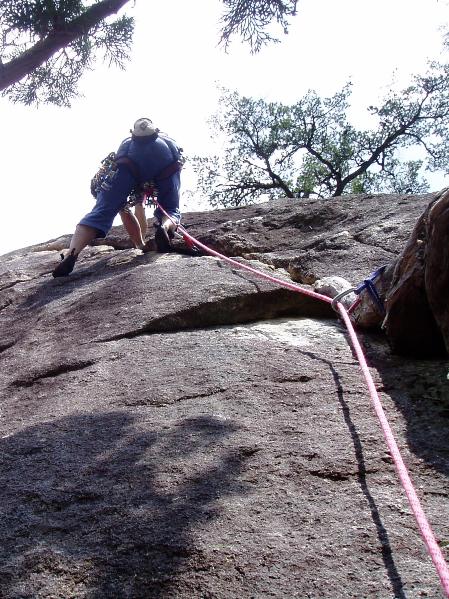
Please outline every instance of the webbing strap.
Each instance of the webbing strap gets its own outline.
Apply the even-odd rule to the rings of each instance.
[[[374,281],[385,271],[386,264],[375,271],[364,280],[358,287],[353,290],[356,295],[359,295],[362,291],[366,289],[366,290],[373,300],[381,314],[385,313],[384,303],[377,291]]]
[[[177,160],[166,167],[155,176],[154,177],[154,182],[156,183],[166,179],[182,169],[183,165],[181,161]],[[142,184],[142,181],[139,167],[134,161],[127,156],[123,156],[114,161],[119,165],[123,164],[123,165],[127,166],[139,184]]]
[[[157,183],[158,182],[166,179],[170,177],[177,172],[181,170],[183,165],[181,161],[174,161],[176,162],[172,163],[162,170],[158,175],[154,177],[154,181]]]

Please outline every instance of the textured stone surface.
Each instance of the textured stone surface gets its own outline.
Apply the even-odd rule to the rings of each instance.
[[[395,265],[390,288],[386,295],[387,314],[384,327],[394,350],[404,355],[417,355],[423,357],[445,356],[449,348],[449,312],[447,300],[449,289],[449,252],[448,248],[449,202],[449,191],[442,191],[429,205],[419,219],[405,247]]]
[[[0,386],[1,392],[0,461],[0,596],[5,599],[204,598],[308,597],[316,599],[444,597],[435,570],[419,535],[374,414],[365,385],[343,329],[328,304],[296,294],[210,257],[146,254],[128,248],[123,230],[117,227],[106,241],[84,252],[71,277],[53,280],[50,273],[69,236],[0,257]],[[294,279],[320,285],[318,280],[339,274],[353,286],[389,256],[397,258],[430,197],[382,197],[323,202],[286,203],[185,216],[191,234],[284,280]],[[449,398],[446,362],[409,360],[392,355],[381,334],[361,334],[379,395],[434,531],[448,557]]]

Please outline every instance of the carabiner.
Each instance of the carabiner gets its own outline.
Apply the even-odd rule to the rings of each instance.
[[[336,295],[333,299],[331,305],[334,310],[338,313],[339,313],[339,311],[337,307],[337,304],[342,298],[351,293],[356,293],[354,292],[358,289],[352,287]]]

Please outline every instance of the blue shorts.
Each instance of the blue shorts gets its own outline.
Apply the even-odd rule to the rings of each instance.
[[[79,224],[88,226],[97,230],[97,237],[105,237],[111,228],[115,218],[120,211],[126,205],[127,197],[136,185],[136,181],[130,170],[125,165],[119,165],[112,178],[104,182],[97,196],[96,203],[93,210],[83,217]]]

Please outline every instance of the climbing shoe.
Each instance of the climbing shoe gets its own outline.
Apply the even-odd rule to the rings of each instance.
[[[72,251],[64,257],[61,253],[61,261],[59,265],[53,270],[52,274],[54,278],[66,276],[70,274],[73,270],[76,261],[78,256],[75,253],[75,249],[72,249]]]
[[[151,241],[149,239],[141,249],[142,253],[144,254],[150,252],[154,250],[154,248]]]
[[[157,226],[155,234],[155,240],[157,251],[161,253],[170,252],[172,248],[171,249],[171,244],[169,236],[166,229],[161,226]]]
[[[198,257],[206,255],[199,249],[193,246],[189,247],[185,246],[186,247],[177,247],[175,251],[180,254],[194,257]]]

